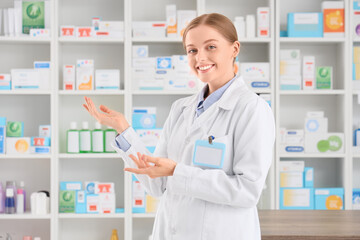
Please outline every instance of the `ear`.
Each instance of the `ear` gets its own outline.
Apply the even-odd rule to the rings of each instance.
[[[233,53],[233,57],[236,58],[237,54],[238,55],[240,51],[240,46],[241,46],[239,41],[235,41],[233,44],[233,49],[234,49]]]

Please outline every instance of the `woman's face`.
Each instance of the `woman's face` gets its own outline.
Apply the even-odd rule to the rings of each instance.
[[[240,45],[239,42],[231,43],[222,36],[218,31],[211,27],[206,25],[201,25],[192,29],[187,33],[185,43],[189,66],[195,74],[202,82],[207,83],[211,86],[215,87],[216,89],[221,86],[234,77],[233,61],[239,52]]]

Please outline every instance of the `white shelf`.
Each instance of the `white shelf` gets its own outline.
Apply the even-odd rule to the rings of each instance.
[[[51,93],[51,91],[37,90],[0,90],[0,95],[50,95]]]
[[[123,90],[91,90],[93,91],[83,90],[72,91],[66,90],[60,90],[59,93],[61,95],[124,95],[125,93],[125,91]]]
[[[124,39],[118,38],[76,38],[68,37],[70,38],[64,37],[60,37],[59,40],[60,43],[124,43]]]
[[[303,90],[280,90],[280,95],[343,95],[345,94],[345,90],[312,90],[307,91]]]
[[[182,41],[182,39],[180,38],[134,38],[133,36],[132,41],[132,42],[137,43],[169,43],[181,43]]]
[[[344,38],[306,38],[307,37],[301,38],[296,38],[284,37],[280,37],[280,42],[283,43],[345,43],[346,39]]]
[[[156,214],[157,213],[134,213],[132,214],[133,218],[155,218]]]
[[[353,154],[353,158],[360,158],[360,153],[355,153],[357,154]]]
[[[10,37],[0,36],[0,43],[16,43],[37,44],[50,44],[51,40],[50,38],[36,38],[24,36],[25,37]]]
[[[279,154],[279,157],[282,158],[345,158],[346,156],[346,154],[345,153],[341,154],[337,153],[336,154],[322,153],[315,153],[311,154],[307,153],[287,153],[285,154]]]
[[[271,42],[271,38],[240,38],[237,40],[241,43],[269,43]]]
[[[105,158],[109,159],[114,158],[120,158],[120,155],[116,153],[80,153],[78,154],[59,154],[59,158],[67,159],[71,158],[70,159],[78,158],[79,159],[98,158]]]
[[[84,214],[65,213],[59,213],[59,218],[62,219],[121,219],[125,218],[125,214],[124,213],[108,214],[90,214],[92,213]]]
[[[254,92],[258,94],[270,94],[271,93],[271,89],[257,89],[255,90],[253,89]]]
[[[142,90],[144,91],[138,90],[140,91],[133,91],[132,93],[135,95],[169,95],[193,95],[198,93],[199,92],[187,91],[174,91],[156,90]]]
[[[28,212],[29,213],[21,214],[0,214],[0,220],[23,220],[30,219],[28,220],[43,219],[49,219],[51,218],[51,214],[41,215],[35,215]]]
[[[357,95],[360,94],[360,90],[353,90],[353,95]]]
[[[8,154],[0,154],[0,159],[50,159],[51,157],[51,155],[49,154],[17,154],[12,155]]]

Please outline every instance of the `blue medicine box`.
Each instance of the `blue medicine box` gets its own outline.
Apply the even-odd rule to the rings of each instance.
[[[132,122],[132,127],[135,129],[154,129],[156,126],[156,108],[152,107],[148,107],[150,108],[135,108],[133,109]]]
[[[315,191],[315,209],[318,210],[343,210],[344,208],[344,188],[316,188]]]
[[[314,208],[314,189],[312,188],[280,188],[280,209],[285,210],[313,210]]]
[[[316,13],[312,13],[308,12],[309,13],[288,13],[288,15],[287,19],[288,23],[287,27],[288,37],[323,37],[323,14],[320,12]]]
[[[6,130],[6,126],[1,126],[0,124],[0,154],[4,154],[5,152],[5,144]]]
[[[79,214],[87,213],[86,191],[82,190],[78,191],[76,191],[76,196],[75,209],[75,213],[81,213]]]

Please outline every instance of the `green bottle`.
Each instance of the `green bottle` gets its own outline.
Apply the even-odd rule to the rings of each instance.
[[[117,152],[112,148],[111,143],[112,142],[113,142],[117,134],[117,131],[108,126],[108,127],[104,132],[105,151],[107,153],[112,153]]]
[[[98,122],[96,122],[95,125],[95,129],[91,132],[92,134],[92,152],[97,153],[103,153],[104,151],[104,132],[101,128],[101,124]]]
[[[91,131],[89,130],[89,126],[87,121],[86,123],[85,120],[82,124],[82,130],[80,130],[80,153],[90,153],[92,152],[91,145]]]
[[[67,131],[66,137],[67,149],[66,148],[67,153],[78,153],[80,152],[79,147],[80,142],[79,141],[79,132],[77,129],[77,123],[75,122],[71,122],[70,126],[70,130]]]

